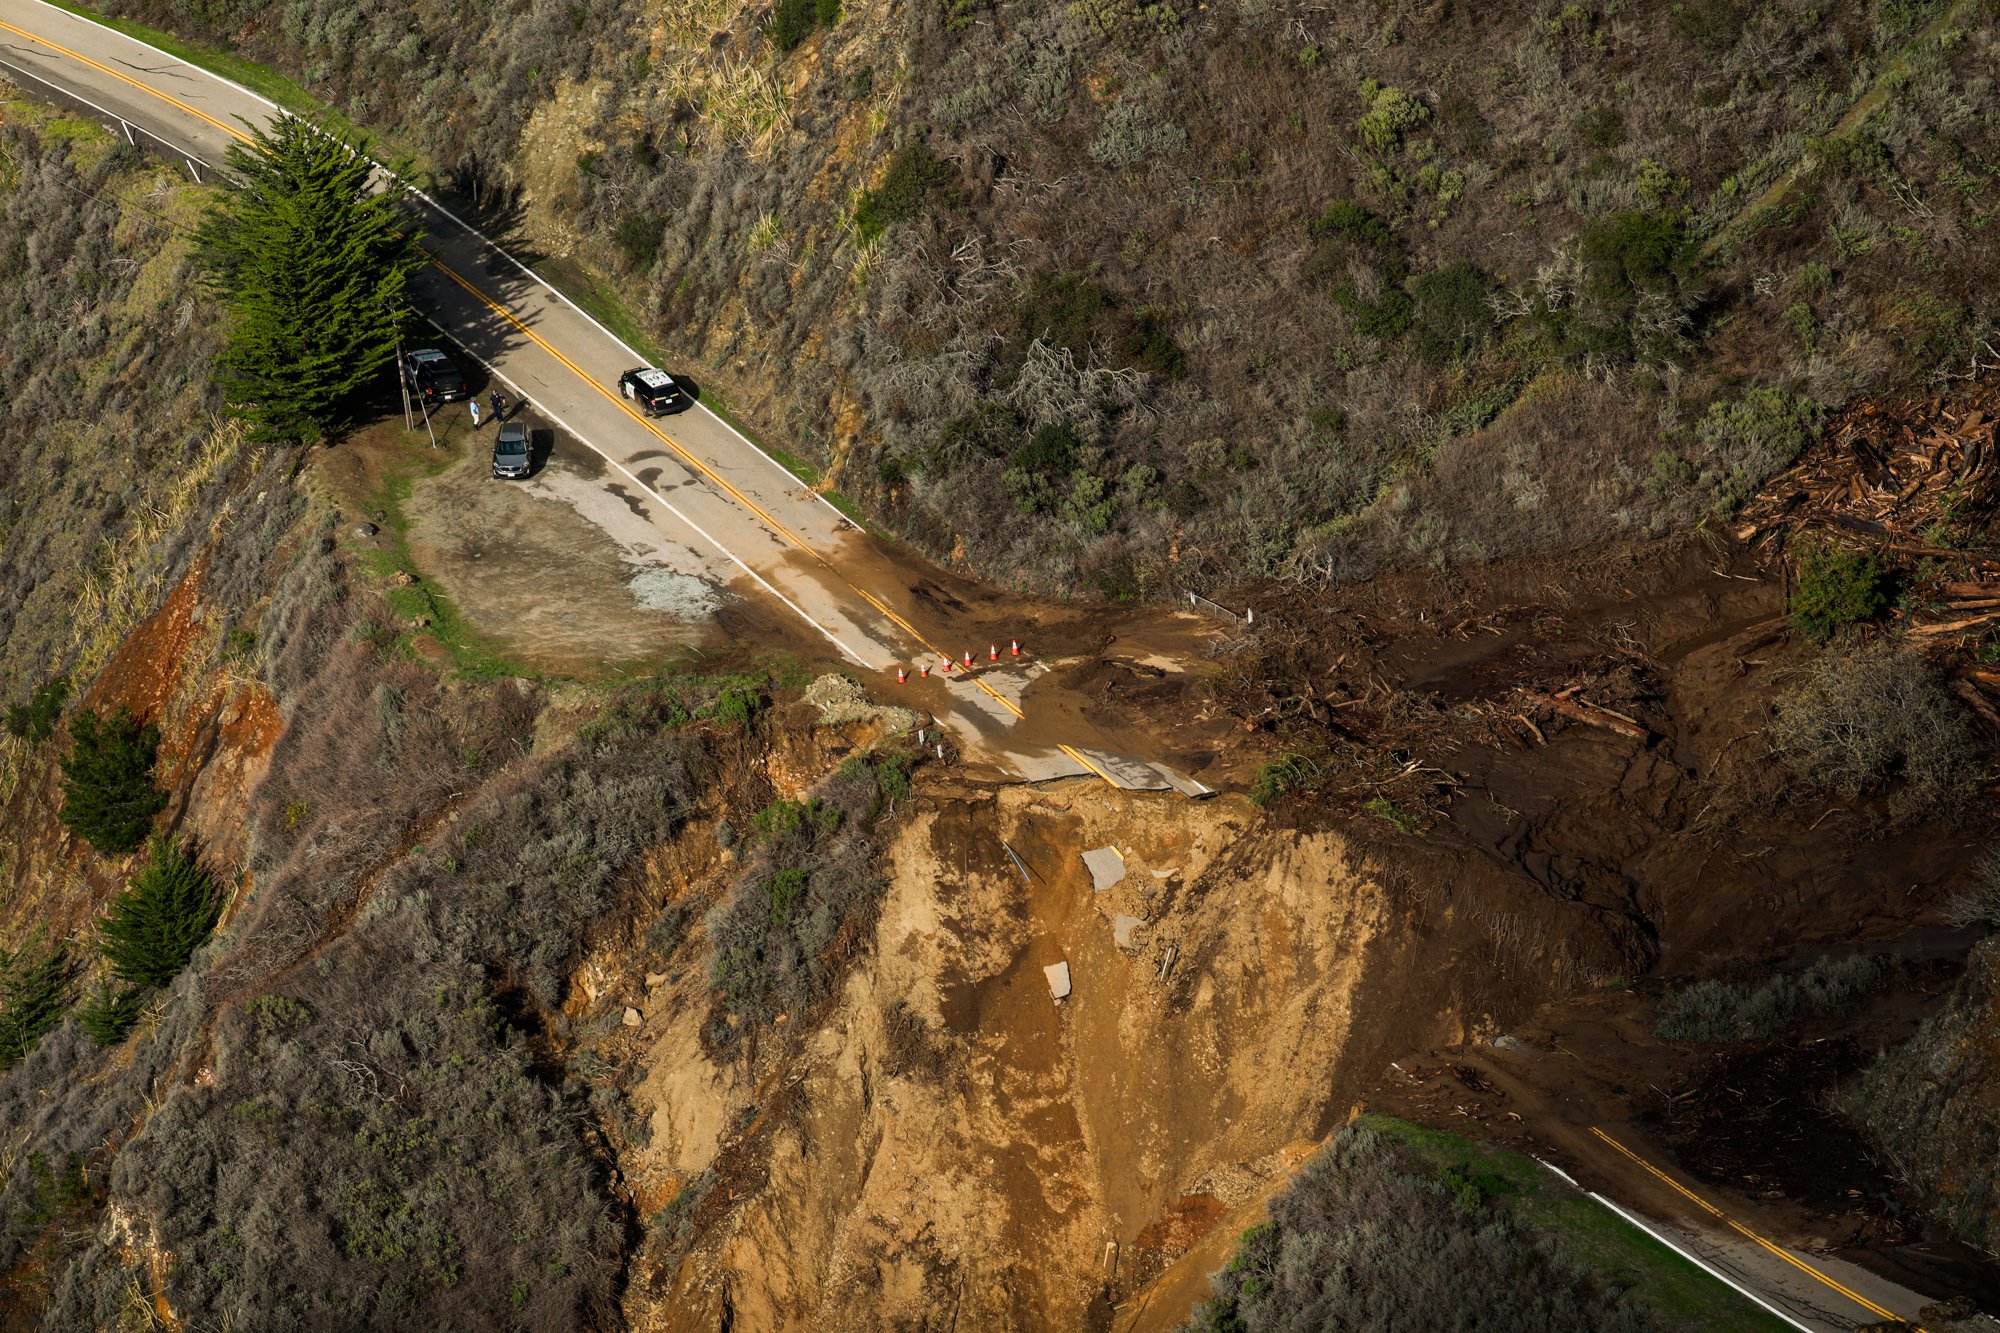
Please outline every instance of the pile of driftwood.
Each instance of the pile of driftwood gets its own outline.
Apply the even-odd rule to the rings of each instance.
[[[1872,401],[1859,404],[1833,423],[1822,439],[1797,466],[1776,478],[1742,512],[1736,536],[1747,543],[1762,543],[1797,527],[1817,527],[1850,533],[1898,554],[1955,559],[1976,567],[2000,569],[2000,555],[1944,549],[1936,544],[1938,532],[1964,529],[1991,515],[2000,477],[2000,442],[1996,442],[1996,420],[2000,420],[2000,388],[1980,388],[1977,401],[1960,401],[1948,407],[1934,401],[1893,408]]]
[[[1934,657],[1955,659],[1953,689],[1996,734],[2000,734],[2000,672],[1991,668],[1989,642],[2000,630],[2000,546],[1996,546],[1996,501],[2000,501],[2000,383],[1978,384],[1949,404],[1936,399],[1899,404],[1866,401],[1845,412],[1798,465],[1772,481],[1742,512],[1737,537],[1753,545],[1776,545],[1798,529],[1817,529],[1846,536],[1914,572],[1928,570],[1929,578],[1912,580],[1901,625],[1905,646]]]

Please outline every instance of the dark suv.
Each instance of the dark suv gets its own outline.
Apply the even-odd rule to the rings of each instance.
[[[657,416],[684,409],[690,405],[690,399],[683,387],[664,371],[650,366],[626,371],[619,379],[619,387],[624,398],[635,403],[648,415]]]
[[[492,476],[502,479],[523,479],[529,476],[530,470],[529,438],[526,426],[518,421],[500,425],[493,449]]]
[[[426,348],[410,352],[403,360],[403,373],[405,381],[411,392],[430,404],[467,399],[470,392],[465,376],[445,354],[435,349]]]

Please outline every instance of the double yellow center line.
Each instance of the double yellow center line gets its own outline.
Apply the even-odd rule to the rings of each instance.
[[[435,251],[425,247],[435,267],[673,450],[684,461],[792,545],[818,562],[829,574],[930,653],[949,663],[954,660],[878,597],[848,579],[817,549],[598,381],[508,310],[443,261]],[[245,144],[253,141],[242,128],[228,125],[179,99],[70,48],[0,20],[0,29],[42,46],[171,105]],[[973,677],[973,683],[1018,719],[1026,719],[1022,709],[983,680]],[[1113,780],[1098,765],[1069,745],[1057,746],[1063,753],[1109,783]]]
[[[250,136],[240,129],[223,123],[193,107],[118,70],[62,45],[0,20],[0,31],[4,31],[45,47],[118,80],[137,90],[167,102],[242,142],[251,142]]]
[[[1901,1317],[1798,1258],[1793,1254],[1732,1218],[1598,1128],[1593,1126],[1589,1132],[1717,1220],[1726,1224],[1736,1232],[1815,1281],[1839,1293],[1882,1319],[1903,1323]],[[1917,1333],[1927,1333],[1919,1326],[1913,1326]]]
[[[476,300],[504,320],[679,456],[683,461],[797,549],[818,563],[832,578],[855,594],[928,652],[951,664],[952,656],[929,641],[923,633],[874,594],[850,580],[819,550],[605,385],[536,332],[528,324],[430,251],[432,265]],[[1026,720],[1024,710],[977,676],[967,678],[1018,719]],[[1113,782],[1101,767],[1073,747],[1059,744],[1056,748],[1100,778]]]

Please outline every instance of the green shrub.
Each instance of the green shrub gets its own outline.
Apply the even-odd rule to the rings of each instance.
[[[1465,355],[1483,342],[1495,323],[1489,300],[1494,286],[1486,274],[1475,265],[1456,260],[1417,277],[1409,286],[1415,305],[1412,346],[1419,356],[1438,366]]]
[[[186,846],[161,837],[153,842],[151,860],[115,900],[99,925],[99,947],[120,980],[137,987],[167,986],[177,976],[215,928],[221,912],[221,895],[211,876]]]
[[[701,715],[729,726],[747,730],[765,707],[767,702],[762,688],[754,682],[734,681],[723,686]]]
[[[1384,341],[1402,336],[1413,324],[1416,303],[1404,286],[1411,269],[1401,240],[1382,219],[1351,201],[1333,203],[1308,229],[1319,243],[1306,265],[1306,278],[1327,284],[1334,301],[1351,314],[1357,333]],[[1368,274],[1359,282],[1354,273],[1358,267]]]
[[[1623,145],[1627,136],[1624,114],[1614,106],[1599,106],[1586,111],[1576,122],[1577,135],[1586,145],[1607,150]]]
[[[1365,812],[1391,825],[1406,835],[1415,834],[1419,828],[1419,820],[1416,815],[1389,798],[1380,796],[1369,799],[1363,806]]]
[[[1612,215],[1582,232],[1577,252],[1586,269],[1583,284],[1584,305],[1569,323],[1567,341],[1573,349],[1623,357],[1653,354],[1661,349],[1636,343],[1632,323],[1643,298],[1672,298],[1691,276],[1697,252],[1679,213],[1639,210]]]
[[[1389,153],[1401,144],[1404,134],[1429,119],[1429,107],[1420,99],[1399,89],[1369,80],[1362,85],[1361,93],[1364,109],[1355,126],[1357,137],[1364,146],[1378,153]]]
[[[1078,452],[1082,444],[1068,424],[1057,423],[1041,428],[1015,450],[1004,478],[1017,506],[1026,514],[1057,512],[1075,484]]]
[[[1673,6],[1669,18],[1669,32],[1678,41],[1700,46],[1712,52],[1724,51],[1734,46],[1741,36],[1747,20],[1743,7],[1732,0],[1685,0]]]
[[[957,200],[952,166],[934,157],[922,142],[910,142],[894,152],[880,184],[862,192],[854,207],[854,226],[857,237],[865,244],[879,238],[888,228],[918,218],[934,208],[954,206]]]
[[[160,738],[156,726],[141,723],[124,707],[109,719],[89,707],[78,712],[70,727],[71,748],[62,762],[65,798],[60,817],[64,825],[106,854],[124,854],[143,844],[155,816],[166,806],[167,796],[151,780]]]
[[[1107,348],[1116,363],[1173,379],[1185,374],[1185,355],[1168,330],[1164,313],[1155,310],[1126,311],[1103,286],[1082,277],[1067,275],[1037,277],[1024,291],[1018,309],[1018,341],[1023,345],[1035,338],[1070,351],[1080,364],[1091,364],[1099,348]]]
[[[753,839],[775,844],[785,843],[804,833],[811,837],[836,831],[843,819],[843,812],[836,807],[828,805],[817,796],[809,796],[802,801],[778,800],[765,807],[752,819],[751,834]]]
[[[1387,250],[1399,245],[1398,238],[1386,222],[1365,208],[1350,201],[1338,201],[1330,206],[1309,225],[1309,233],[1316,237],[1335,237],[1368,249]]]
[[[63,1018],[70,1006],[75,969],[66,943],[47,944],[44,933],[38,928],[33,937],[16,951],[0,953],[0,1072],[11,1068],[35,1048],[36,1043]]]
[[[1721,1043],[1754,1042],[1776,1034],[1805,1019],[1849,1011],[1876,988],[1888,974],[1890,964],[1878,957],[1859,955],[1838,959],[1823,956],[1797,976],[1775,976],[1754,983],[1728,984],[1713,979],[1697,982],[1671,993],[1662,1004],[1656,1026],[1657,1035],[1669,1040]]]
[[[1695,432],[1713,460],[1706,473],[1717,497],[1718,508],[1731,513],[1773,476],[1791,465],[1816,438],[1823,412],[1815,403],[1777,388],[1752,386],[1733,399],[1711,402]]]
[[[101,1046],[114,1045],[123,1040],[137,1022],[142,1010],[143,989],[134,986],[116,987],[106,980],[95,996],[78,1010],[79,1025],[91,1040]]]
[[[1281,797],[1309,787],[1318,777],[1320,765],[1314,758],[1302,753],[1294,752],[1279,756],[1263,764],[1255,775],[1248,797],[1252,804],[1261,807]]]
[[[621,218],[613,233],[613,240],[619,251],[627,272],[643,272],[651,268],[657,259],[666,228],[666,219],[656,216],[633,213]]]
[[[1825,644],[1839,628],[1876,618],[1890,603],[1889,577],[1874,556],[1841,546],[1822,538],[1807,537],[1794,544],[1796,575],[1791,601],[1791,616],[1795,625],[1816,643]]]
[[[60,718],[61,710],[69,695],[70,687],[66,679],[59,677],[46,682],[34,690],[27,703],[9,706],[6,718],[6,728],[14,737],[38,744],[51,736]]]
[[[817,23],[816,0],[777,0],[770,19],[765,29],[765,35],[777,52],[786,53],[796,48],[813,30]]]

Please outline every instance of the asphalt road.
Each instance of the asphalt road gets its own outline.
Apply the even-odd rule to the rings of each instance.
[[[959,642],[949,615],[915,594],[914,558],[868,535],[702,404],[664,419],[647,419],[619,396],[616,377],[644,360],[523,265],[435,200],[420,196],[433,263],[414,283],[413,304],[470,354],[608,464],[605,488],[665,542],[683,546],[715,580],[741,596],[767,598],[813,630],[829,651],[866,679],[889,682],[900,665],[908,670],[912,703],[934,713],[966,759],[1033,780],[1092,773],[1125,788],[1207,790],[1164,767],[1124,755],[1073,717],[1056,736],[1026,725],[1024,668],[1011,659],[945,672],[942,664],[986,645]],[[135,142],[147,139],[185,157],[196,179],[212,178],[231,143],[283,113],[260,96],[124,35],[35,0],[0,0],[0,68],[29,91],[52,89],[76,101]]]

